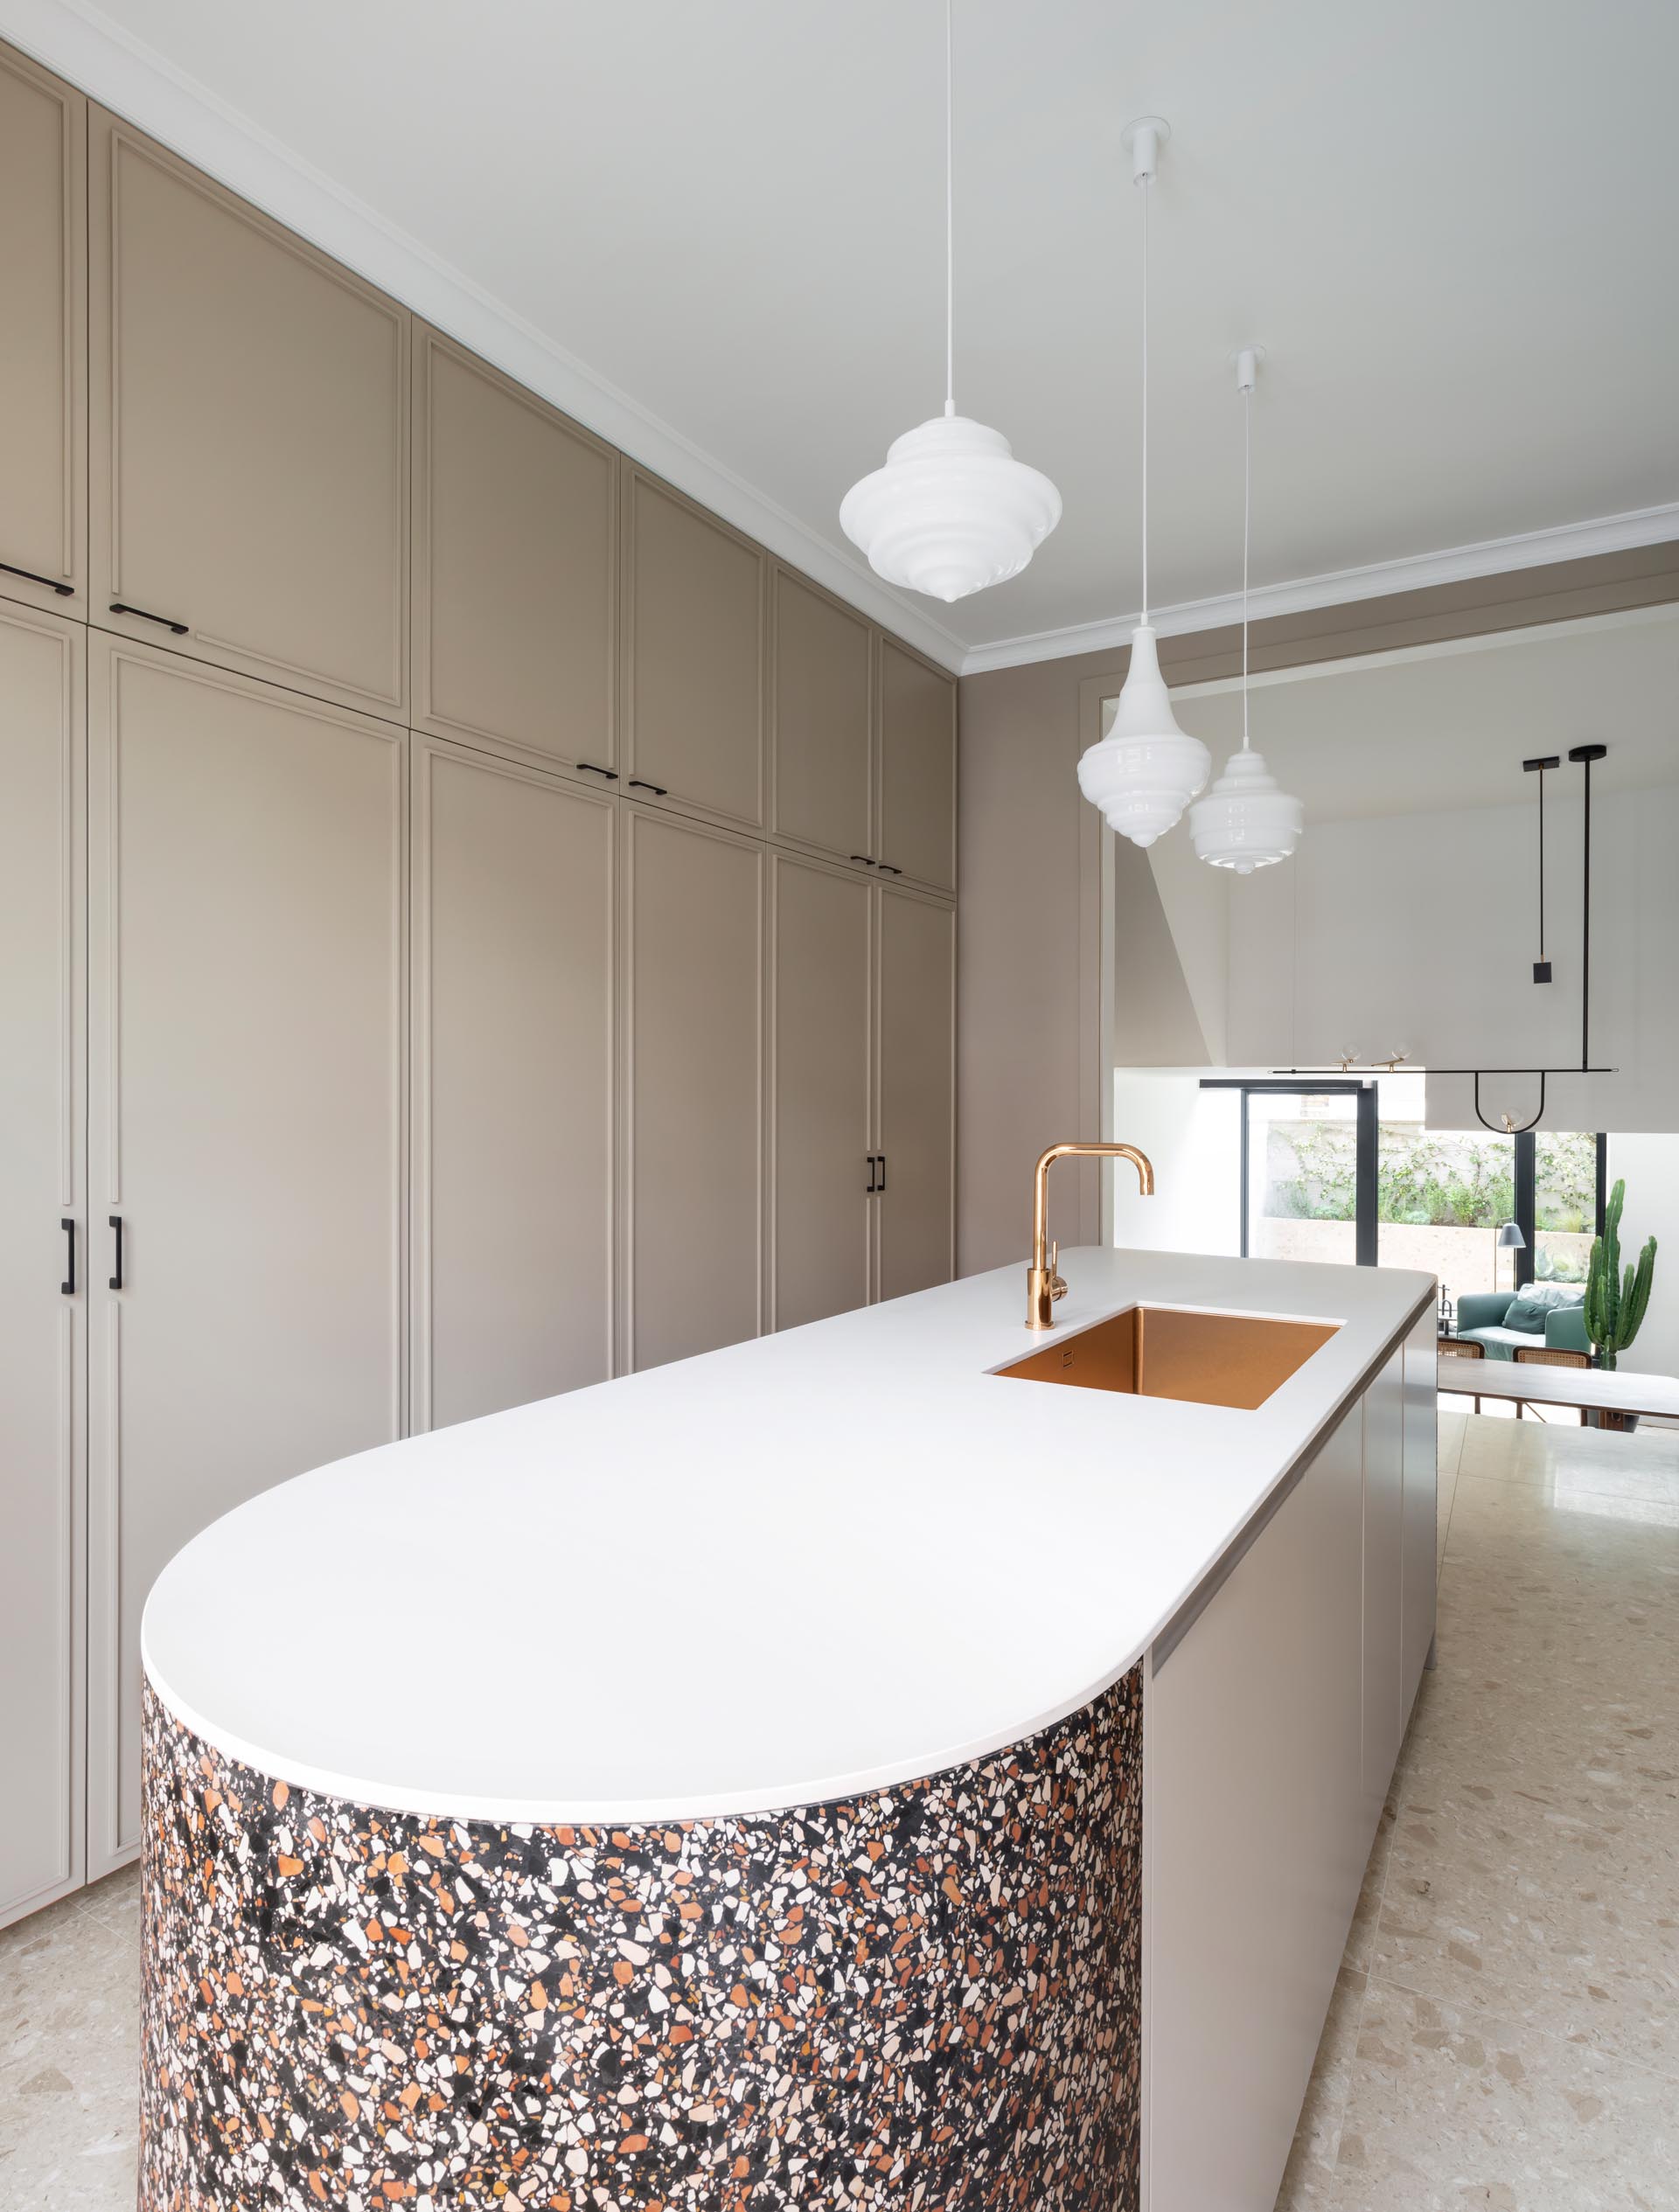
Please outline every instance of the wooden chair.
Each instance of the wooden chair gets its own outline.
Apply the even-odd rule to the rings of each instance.
[[[1544,1346],[1515,1348],[1513,1358],[1515,1362],[1589,1370],[1592,1364],[1591,1354],[1575,1350]],[[1523,1417],[1524,1403],[1518,1399],[1516,1402],[1517,1418]],[[1586,1421],[1585,1409],[1579,1409],[1579,1425],[1585,1427]]]
[[[1438,1339],[1437,1350],[1441,1357],[1480,1360],[1485,1358],[1485,1346],[1474,1340],[1451,1337],[1442,1337]],[[1474,1411],[1478,1414],[1482,1410],[1480,1395],[1466,1392],[1462,1395],[1473,1395]]]

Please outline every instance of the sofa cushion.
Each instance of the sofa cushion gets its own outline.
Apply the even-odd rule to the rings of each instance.
[[[1523,1293],[1516,1295],[1506,1311],[1503,1325],[1506,1330],[1537,1333],[1543,1333],[1550,1305]]]

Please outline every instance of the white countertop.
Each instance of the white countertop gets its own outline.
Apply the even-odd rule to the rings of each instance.
[[[784,1809],[923,1776],[1021,1739],[1088,1703],[1132,1665],[1434,1292],[1433,1278],[1413,1272],[1088,1249],[1062,1256],[1071,1293],[1055,1310],[1062,1335],[1141,1300],[1334,1321],[1345,1325],[1256,1411],[1005,1380],[986,1372],[1053,1340],[1025,1329],[1023,1264],[372,1450],[284,1483],[225,1516],[178,1553],[153,1587],[142,1624],[143,1659],[153,1687],[188,1728],[261,1771],[365,1804],[468,1819],[583,1824]]]

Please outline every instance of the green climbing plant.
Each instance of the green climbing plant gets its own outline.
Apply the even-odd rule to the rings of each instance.
[[[1584,1315],[1588,1336],[1597,1352],[1600,1368],[1613,1370],[1620,1352],[1632,1345],[1648,1308],[1657,1240],[1650,1235],[1641,1250],[1635,1268],[1631,1263],[1621,1271],[1619,1231],[1625,1195],[1625,1179],[1617,1179],[1607,1203],[1604,1235],[1594,1239],[1589,1258]]]

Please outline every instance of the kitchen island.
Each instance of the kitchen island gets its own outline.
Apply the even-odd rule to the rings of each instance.
[[[368,1452],[277,1486],[212,1526],[170,1563],[147,1603],[142,2212],[219,2205],[348,2208],[881,2206],[1270,2206],[1434,1619],[1433,1280],[1415,1274],[1097,1249],[1072,1252],[1052,1334],[1024,1327],[1022,1270],[1012,1268]],[[1180,1309],[1229,1325],[1272,1316],[1299,1356],[1258,1403],[1204,1403],[1243,1363],[1167,1358]],[[1129,1377],[1079,1367],[1081,1332],[1141,1307]]]

